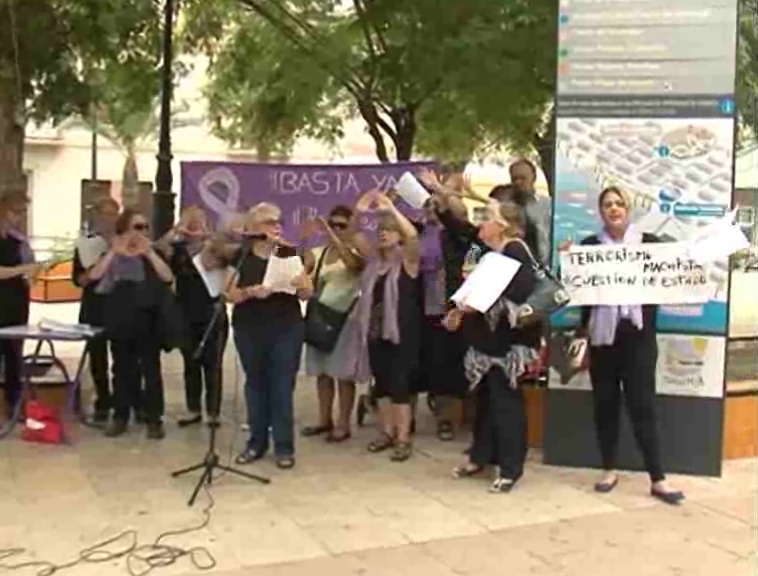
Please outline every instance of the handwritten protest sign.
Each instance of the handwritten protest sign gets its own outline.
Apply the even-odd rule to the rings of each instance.
[[[561,278],[571,296],[571,305],[632,305],[655,304],[692,304],[708,302],[717,288],[709,279],[704,266],[688,256],[688,243],[669,243],[631,245],[573,246],[561,255]]]

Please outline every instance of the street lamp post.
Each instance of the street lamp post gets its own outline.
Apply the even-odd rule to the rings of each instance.
[[[161,98],[159,148],[157,156],[158,163],[155,181],[155,192],[153,198],[153,231],[156,238],[162,236],[173,226],[175,206],[175,195],[172,191],[173,187],[171,139],[171,110],[173,87],[173,40],[174,0],[165,0],[164,9],[164,21],[162,53]]]

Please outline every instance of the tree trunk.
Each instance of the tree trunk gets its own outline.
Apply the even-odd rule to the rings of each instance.
[[[378,114],[374,105],[371,102],[359,101],[357,103],[359,111],[366,124],[368,132],[374,142],[377,158],[383,163],[390,162],[385,140],[379,125]]]
[[[392,114],[392,119],[395,126],[395,136],[393,139],[396,150],[396,158],[398,162],[410,161],[413,155],[417,127],[415,117],[415,112],[407,108],[403,108]]]
[[[26,190],[26,180],[23,170],[23,159],[25,128],[17,123],[17,105],[14,88],[7,83],[0,83],[0,195],[6,192]]]
[[[126,158],[122,174],[122,206],[136,208],[139,202],[139,176],[136,155],[136,151],[133,145],[126,145]]]

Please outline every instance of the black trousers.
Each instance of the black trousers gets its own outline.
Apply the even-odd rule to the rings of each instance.
[[[199,414],[202,410],[202,402],[203,388],[205,392],[205,408],[208,415],[215,416],[219,415],[219,404],[222,392],[221,367],[228,337],[229,326],[226,314],[222,314],[219,319],[204,348],[200,357],[196,359],[194,356],[201,342],[207,327],[207,323],[191,323],[188,328],[187,339],[182,349],[184,368],[185,398],[188,411]]]
[[[112,408],[113,399],[111,393],[109,373],[108,346],[108,339],[103,335],[89,342],[89,361],[90,373],[94,384],[96,396],[94,407],[96,412],[106,412]]]
[[[0,340],[0,365],[3,369],[3,378],[4,397],[6,402],[10,407],[15,406],[19,399],[21,390],[22,367],[23,361],[23,341],[19,340]]]
[[[403,349],[402,344],[397,344],[384,340],[370,340],[368,346],[370,368],[375,382],[375,397],[379,399],[390,398],[391,402],[398,405],[410,404],[411,398],[411,382],[412,368],[407,358],[407,351]]]
[[[527,419],[525,401],[522,388],[512,389],[503,370],[493,367],[478,385],[476,393],[476,414],[473,433],[473,443],[469,459],[474,465],[483,466],[494,465],[499,467],[501,477],[516,481],[522,476],[528,451],[527,436]]]
[[[114,392],[113,397],[114,419],[124,422],[128,421],[131,408],[143,409],[148,423],[160,423],[164,412],[164,396],[160,357],[161,349],[157,334],[144,334],[139,337],[123,338],[114,338],[111,342],[111,349],[113,360],[113,382]]]
[[[662,469],[655,409],[656,387],[657,344],[654,333],[644,333],[634,327],[630,322],[622,320],[617,329],[614,344],[609,346],[590,346],[589,371],[593,392],[595,427],[604,470],[615,470],[617,466],[617,452],[619,432],[622,387],[626,403],[626,407],[636,441],[642,453],[646,468],[653,482],[662,481],[665,477]]]

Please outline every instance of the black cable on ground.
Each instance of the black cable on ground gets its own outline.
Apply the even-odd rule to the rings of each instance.
[[[144,576],[156,569],[170,566],[187,556],[197,570],[204,571],[213,569],[217,563],[210,551],[204,547],[183,548],[165,543],[167,539],[174,538],[203,530],[210,524],[211,512],[215,504],[211,492],[205,488],[210,502],[202,511],[203,520],[197,526],[161,533],[152,544],[139,545],[139,536],[137,530],[128,530],[115,537],[100,542],[78,553],[78,558],[67,563],[57,564],[46,561],[27,561],[14,564],[5,563],[10,559],[20,557],[26,553],[25,548],[0,549],[0,573],[28,569],[36,569],[36,576],[51,576],[82,564],[94,564],[107,563],[126,558],[126,568],[130,576]]]

